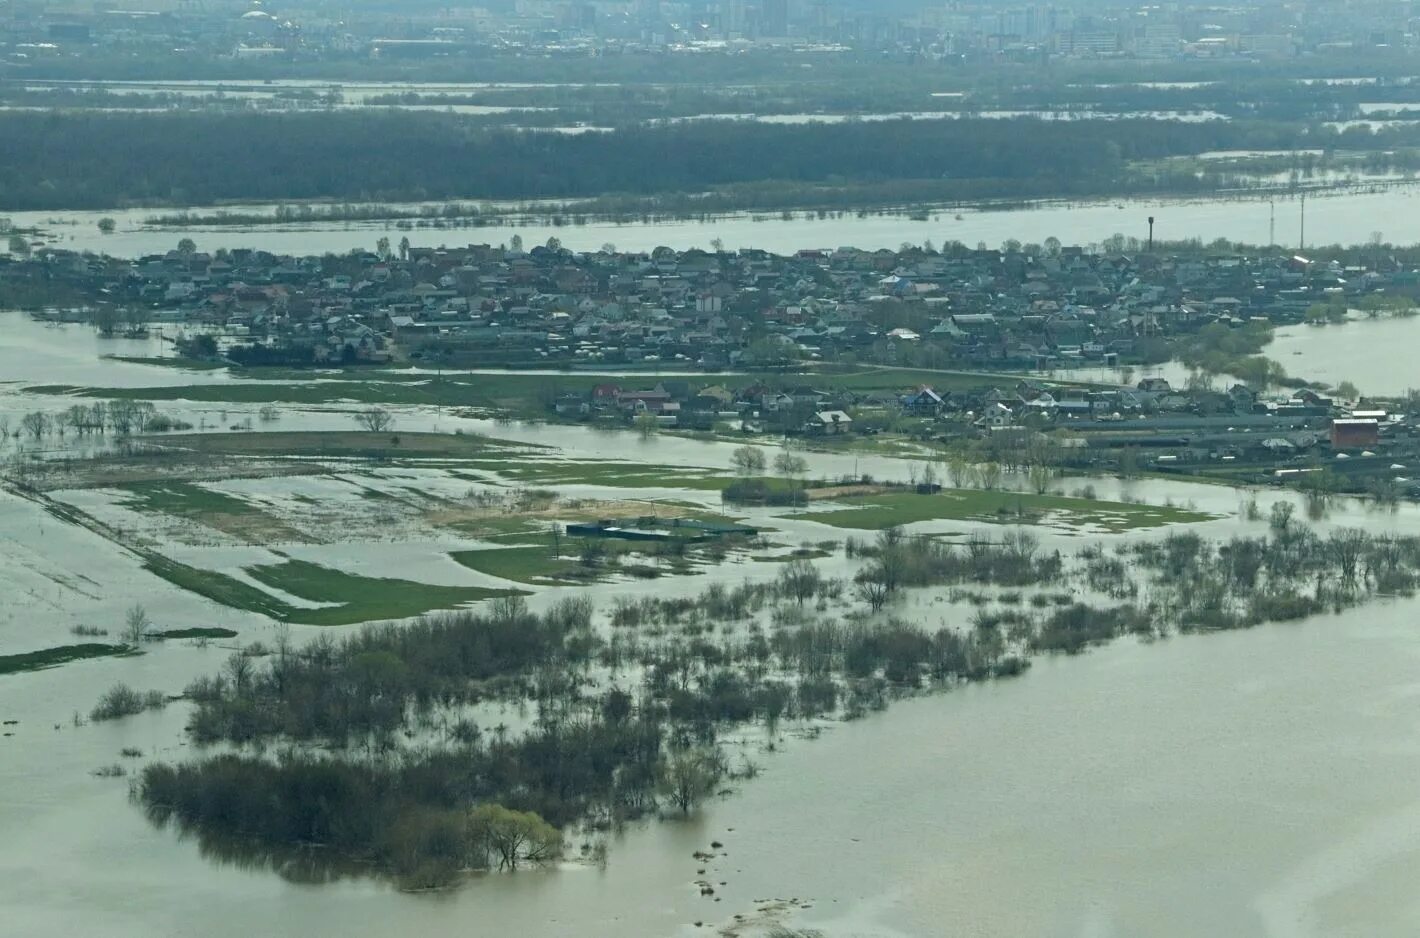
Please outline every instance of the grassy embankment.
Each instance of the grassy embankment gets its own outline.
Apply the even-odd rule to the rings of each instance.
[[[130,655],[139,653],[127,644],[82,643],[71,645],[61,646],[19,654],[0,656],[0,675],[45,669],[85,659]]]
[[[474,434],[448,434],[421,432],[402,433],[396,428],[383,434],[364,431],[266,431],[231,433],[170,434],[153,439],[162,446],[188,449],[196,453],[220,456],[373,459],[382,460],[399,457],[434,459],[486,458],[494,455],[547,449],[536,444],[518,443],[494,439]]]

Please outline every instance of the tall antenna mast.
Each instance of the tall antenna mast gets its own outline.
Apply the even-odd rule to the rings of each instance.
[[[1269,198],[1269,238],[1268,242],[1269,246],[1276,246],[1275,231],[1275,201]]]
[[[1300,209],[1300,249],[1305,250],[1305,210],[1306,196],[1304,192],[1301,194]]]

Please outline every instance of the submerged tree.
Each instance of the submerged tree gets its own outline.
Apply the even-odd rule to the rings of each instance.
[[[784,594],[791,597],[801,606],[816,595],[822,585],[822,578],[816,567],[807,560],[800,558],[792,561],[782,570],[778,579],[780,587]]]
[[[542,863],[551,861],[561,854],[562,835],[536,813],[515,811],[496,804],[484,804],[470,811],[468,826],[468,843],[475,862],[482,860],[478,865],[489,866],[496,860],[499,869],[515,870],[520,863]]]
[[[123,633],[124,640],[127,644],[134,647],[138,647],[142,645],[152,624],[151,620],[144,606],[136,604],[126,612]]]
[[[698,804],[713,793],[723,774],[723,766],[719,753],[713,750],[689,750],[677,754],[664,761],[661,771],[661,789],[669,800],[684,814],[688,814]]]
[[[738,448],[731,454],[731,464],[736,474],[744,478],[749,478],[760,475],[764,472],[767,463],[763,451],[757,447],[746,445]]]

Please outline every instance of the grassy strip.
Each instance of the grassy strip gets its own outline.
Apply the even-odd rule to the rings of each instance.
[[[751,555],[750,559],[755,562],[768,563],[790,563],[796,560],[813,560],[829,558],[834,556],[834,552],[819,548],[799,548],[788,554],[780,555],[771,555],[767,554]]]
[[[360,431],[297,431],[212,434],[177,434],[163,437],[163,445],[187,448],[200,453],[214,455],[266,457],[392,458],[396,457],[451,458],[506,457],[517,451],[542,448],[532,444],[513,443],[475,435],[389,432],[379,434]]]
[[[145,553],[145,569],[181,588],[202,596],[224,606],[268,616],[283,621],[295,621],[291,617],[296,611],[292,606],[255,587],[223,574],[190,566],[155,553]]]
[[[1097,526],[1116,533],[1137,528],[1211,520],[1212,515],[1180,508],[1100,501],[1062,496],[979,490],[954,490],[935,495],[919,495],[912,493],[891,493],[843,499],[835,503],[846,507],[834,510],[804,512],[793,517],[843,528],[876,530],[923,521],[938,520],[968,520],[1001,523],[1021,523],[1036,520],[1047,514],[1064,515],[1071,524]]]
[[[447,587],[390,578],[368,578],[298,560],[290,560],[280,564],[250,567],[246,571],[261,583],[313,602],[338,603],[324,608],[289,608],[283,620],[293,623],[315,625],[344,625],[377,620],[406,618],[423,614],[432,610],[455,608],[471,602],[520,593],[513,590],[495,590],[473,587]]]
[[[137,654],[130,646],[98,643],[84,643],[56,647],[20,654],[0,656],[0,675],[45,669],[80,660]]]
[[[166,367],[190,371],[208,371],[219,370],[227,367],[225,363],[175,357],[152,357],[136,356],[109,355],[101,357],[109,360],[132,364]]]
[[[349,402],[392,405],[409,404],[486,407],[541,413],[545,412],[544,402],[566,394],[586,393],[598,385],[613,382],[629,387],[648,387],[663,379],[653,374],[616,377],[572,372],[550,375],[513,372],[489,374],[402,375],[381,370],[360,380],[278,381],[139,388],[86,388],[64,385],[36,386],[27,390],[45,394],[75,394],[88,397],[158,401],[179,399],[203,402],[325,404]],[[694,386],[720,385],[732,390],[762,383],[782,385],[810,384],[823,390],[898,391],[926,384],[945,391],[959,391],[986,386],[1012,387],[1022,375],[898,368],[849,371],[828,370],[782,374],[707,374],[684,379]],[[282,371],[283,379],[293,373]]]
[[[193,628],[168,630],[149,634],[152,639],[163,640],[202,639],[223,639],[236,637],[239,633],[235,630],[213,627],[195,627]]]

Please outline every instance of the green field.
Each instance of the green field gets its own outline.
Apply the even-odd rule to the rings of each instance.
[[[379,620],[411,617],[517,592],[510,590],[438,586],[399,579],[362,577],[304,561],[294,560],[247,568],[246,572],[256,581],[310,602],[333,604],[317,608],[298,607],[235,578],[214,571],[199,569],[153,553],[146,557],[146,568],[169,582],[228,607],[264,615],[284,622],[313,625],[345,625]]]
[[[297,560],[289,560],[284,563],[246,568],[247,572],[259,582],[309,601],[338,604],[318,609],[292,608],[285,618],[288,622],[313,625],[343,625],[369,621],[412,617],[434,610],[454,608],[465,604],[499,596],[512,595],[516,591],[463,587],[438,586],[393,578],[368,578]]]
[[[253,586],[224,574],[189,566],[156,553],[150,552],[144,555],[146,569],[172,584],[227,607],[256,613],[284,621],[291,621],[287,618],[294,610],[290,605]]]
[[[258,505],[195,483],[175,479],[120,483],[116,488],[125,494],[125,505],[131,509],[144,512],[171,515],[199,523],[250,544],[263,545],[274,543],[305,542],[310,540],[305,534],[264,510]]]
[[[127,482],[116,487],[126,493],[125,505],[135,510],[164,513],[197,520],[215,514],[236,515],[260,512],[257,508],[244,500],[186,481],[164,481]]]
[[[1053,516],[1073,526],[1094,526],[1113,532],[1171,524],[1211,520],[1213,516],[1181,508],[1101,501],[1063,496],[965,489],[945,491],[936,495],[920,495],[909,492],[895,492],[834,500],[832,510],[807,511],[793,516],[842,528],[877,530],[924,521],[943,520],[974,521],[1010,524],[1035,523]]]
[[[461,551],[450,553],[451,558],[469,569],[502,579],[532,585],[560,585],[597,582],[605,577],[600,570],[579,564],[576,554],[577,547],[568,540],[564,545],[563,557],[554,557],[549,544],[531,545]]]

